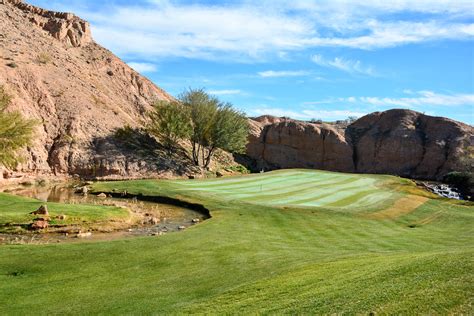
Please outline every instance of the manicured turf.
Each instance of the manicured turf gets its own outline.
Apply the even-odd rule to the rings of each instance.
[[[266,174],[211,180],[171,181],[155,181],[151,180],[99,183],[94,186],[98,192],[115,190],[147,195],[162,195],[201,203],[211,210],[212,218],[183,232],[163,236],[80,244],[0,247],[0,314],[62,313],[90,314],[247,313],[370,313],[473,313],[474,204],[438,199],[417,189],[410,181],[388,176],[351,175],[305,170],[286,170]],[[379,190],[384,198],[379,198],[372,190]]]
[[[14,232],[18,229],[13,225],[21,225],[28,226],[36,216],[29,214],[36,210],[42,205],[47,205],[53,223],[68,225],[78,225],[86,227],[97,225],[109,225],[111,220],[116,220],[123,221],[130,217],[130,213],[124,208],[95,205],[76,204],[46,203],[34,199],[22,197],[4,193],[0,193],[0,232]],[[64,215],[67,217],[63,220],[54,218],[59,215]]]

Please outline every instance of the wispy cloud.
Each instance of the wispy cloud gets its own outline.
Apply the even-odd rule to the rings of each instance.
[[[336,57],[332,60],[326,59],[320,54],[315,55],[311,56],[311,60],[318,65],[324,67],[334,68],[350,73],[354,73],[372,76],[376,74],[375,73],[372,67],[367,67],[363,66],[359,60],[353,60],[345,59],[340,57]]]
[[[135,62],[130,62],[128,63],[127,63],[130,67],[134,69],[138,72],[143,73],[147,73],[156,72],[157,70],[157,66],[153,64],[149,63]]]
[[[411,107],[428,105],[437,106],[458,106],[467,105],[474,106],[474,94],[441,94],[430,91],[419,91],[412,97],[391,98],[369,97],[361,97],[357,99],[362,103],[364,103],[379,106],[392,106]]]
[[[304,102],[303,105],[343,104],[348,103],[358,105],[369,105],[383,107],[398,107],[415,108],[418,106],[474,106],[474,94],[455,93],[451,94],[444,94],[431,91],[413,91],[405,88],[404,93],[411,96],[407,97],[400,97],[396,98],[388,97],[379,97],[367,96],[355,97],[357,96],[345,97],[329,98],[324,100]]]
[[[363,116],[367,114],[367,112],[347,110],[314,110],[304,109],[300,111],[288,110],[283,108],[263,106],[261,107],[256,107],[254,110],[250,111],[249,115],[254,116],[266,115],[271,115],[279,117],[287,117],[304,120],[319,119],[332,121],[333,120],[338,120],[345,119],[350,116],[354,116],[359,117]]]
[[[180,57],[206,59],[216,59],[231,58],[238,61],[258,61],[270,56],[277,58],[287,58],[288,52],[328,46],[364,49],[374,49],[441,40],[468,40],[474,38],[473,7],[471,1],[439,1],[417,0],[381,1],[377,0],[359,1],[335,0],[312,1],[298,0],[293,1],[273,0],[252,1],[248,0],[226,2],[210,5],[179,1],[149,0],[147,6],[132,5],[117,1],[114,6],[96,4],[88,6],[93,1],[77,4],[77,8],[68,7],[91,21],[95,40],[123,56],[137,56],[153,58],[168,57]],[[421,15],[405,15],[403,19],[394,19],[395,14],[416,13]],[[350,61],[339,60],[341,68]]]
[[[259,77],[267,78],[286,77],[298,77],[310,75],[310,72],[302,70],[294,71],[279,71],[270,70],[266,71],[258,72]]]
[[[212,95],[232,95],[241,94],[242,92],[241,90],[233,89],[229,89],[227,90],[209,90],[208,93]]]

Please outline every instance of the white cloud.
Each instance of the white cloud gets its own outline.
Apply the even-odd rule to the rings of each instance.
[[[367,97],[361,97],[357,99],[362,103],[380,106],[389,106],[412,107],[427,105],[438,106],[458,106],[467,105],[474,106],[474,94],[441,94],[430,91],[421,91],[412,94],[416,94],[416,96],[410,97],[393,98]]]
[[[280,117],[289,117],[295,119],[307,120],[316,119],[328,120],[328,121],[345,119],[350,116],[354,116],[359,117],[363,116],[368,113],[360,111],[344,110],[312,110],[304,109],[300,111],[288,110],[282,108],[278,108],[263,106],[264,107],[257,108],[248,113],[252,116],[269,115]]]
[[[396,107],[415,108],[419,106],[474,106],[474,94],[465,94],[461,93],[447,94],[438,93],[431,91],[413,91],[407,89],[403,92],[411,97],[400,97],[396,98],[390,97],[373,97],[369,96],[355,97],[356,96],[346,97],[330,98],[318,101],[304,102],[303,105],[322,105],[351,103],[361,106],[371,105],[381,107]]]
[[[149,63],[134,62],[130,62],[128,63],[127,63],[130,67],[141,73],[145,73],[149,72],[149,73],[158,71],[156,65]]]
[[[212,90],[208,91],[209,94],[214,95],[230,95],[241,94],[242,92],[241,90],[233,89],[235,90],[230,89],[228,90]]]
[[[376,74],[375,73],[372,67],[368,67],[362,66],[362,63],[358,60],[350,60],[339,57],[336,57],[332,60],[325,59],[322,55],[317,54],[312,56],[311,55],[311,60],[315,63],[321,66],[326,67],[334,68],[350,73],[354,73],[368,75],[372,76]]]
[[[306,76],[310,74],[310,72],[301,70],[297,71],[276,71],[270,70],[266,71],[258,72],[259,77],[267,78],[286,77],[297,77]]]
[[[245,0],[219,3],[211,5],[162,0],[149,0],[149,5],[145,7],[137,5],[118,5],[105,7],[101,10],[84,10],[82,6],[78,6],[77,12],[92,22],[94,36],[97,41],[122,56],[137,56],[150,58],[169,57],[179,57],[209,59],[231,59],[239,62],[264,60],[270,56],[278,58],[288,58],[288,52],[326,46],[345,47],[364,49],[373,49],[440,40],[471,40],[474,36],[474,23],[471,23],[474,12],[472,2],[463,0],[453,1],[444,0],[432,1],[425,0],[411,1],[406,0],[390,1],[370,0],[364,1],[330,0],[320,1],[255,1]],[[333,60],[334,64],[341,68],[348,67],[352,69],[363,66],[355,64],[347,65],[348,60]],[[424,13],[421,15],[402,15],[407,12]],[[395,19],[394,14],[399,14],[402,18]],[[69,6],[67,10],[75,10]]]

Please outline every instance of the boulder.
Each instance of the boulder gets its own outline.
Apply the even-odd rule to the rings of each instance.
[[[35,215],[49,215],[48,209],[47,205],[42,205],[35,211],[30,213],[30,214]]]
[[[39,230],[48,228],[49,224],[49,222],[45,219],[41,218],[39,219],[35,219],[31,225],[31,229],[35,230]]]

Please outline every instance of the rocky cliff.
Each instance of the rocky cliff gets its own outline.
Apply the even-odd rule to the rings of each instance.
[[[10,110],[19,110],[27,117],[36,119],[39,123],[32,146],[25,152],[26,162],[19,166],[19,170],[37,173],[74,174],[107,176],[111,175],[124,176],[148,172],[158,172],[160,168],[155,161],[148,162],[133,155],[136,153],[125,153],[117,148],[111,140],[110,136],[116,128],[128,125],[135,127],[140,126],[152,103],[157,100],[170,100],[172,97],[132,69],[109,51],[94,42],[87,22],[70,13],[59,13],[38,8],[17,0],[0,0],[0,82],[14,98]]]
[[[337,171],[391,174],[415,178],[432,179],[440,179],[449,172],[465,168],[463,158],[474,143],[474,130],[472,126],[441,117],[434,117],[408,110],[391,110],[384,112],[376,112],[363,117],[347,127],[341,127],[330,124],[315,124],[288,119],[275,118],[267,116],[257,118],[251,121],[252,130],[247,148],[247,154],[256,161],[256,168],[314,168]]]

